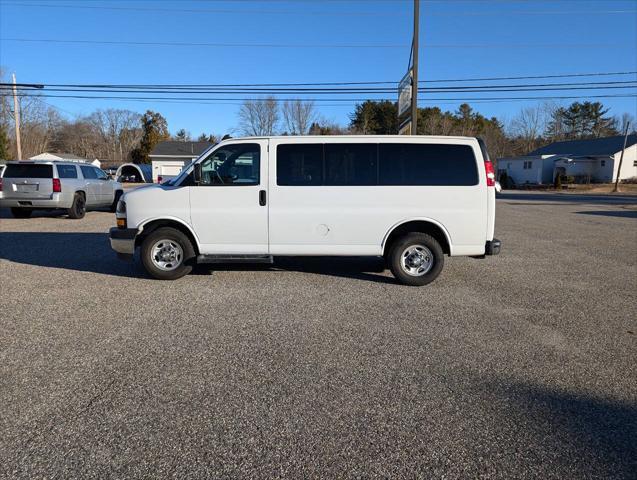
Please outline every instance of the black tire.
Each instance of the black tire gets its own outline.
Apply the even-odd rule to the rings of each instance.
[[[86,212],[86,202],[85,195],[80,192],[74,194],[73,202],[71,207],[67,210],[68,217],[72,219],[80,219],[84,217]]]
[[[143,241],[141,247],[141,257],[144,267],[148,274],[154,278],[161,280],[174,280],[183,277],[191,272],[195,261],[195,253],[193,245],[187,236],[179,230],[168,227],[164,227],[151,232]],[[160,247],[162,241],[167,243],[166,247],[170,253],[174,253],[181,249],[181,258],[171,257],[175,259],[174,265],[169,260],[165,269],[160,268],[156,262],[163,261],[158,259],[153,260],[153,252],[156,246]],[[172,248],[178,244],[178,249]]]
[[[112,213],[116,212],[117,205],[123,193],[121,190],[116,190],[114,196],[114,200],[110,208],[110,212],[112,212]]]
[[[10,208],[13,217],[16,218],[29,218],[32,214],[33,210],[29,208],[12,207],[11,210]]]
[[[405,235],[395,241],[391,247],[388,259],[389,266],[395,278],[401,283],[411,286],[422,286],[430,283],[436,279],[442,270],[444,265],[444,254],[442,248],[437,240],[428,234],[413,232]],[[412,254],[408,253],[410,248],[413,248]],[[413,273],[407,272],[408,267]],[[426,262],[420,265],[419,262]]]

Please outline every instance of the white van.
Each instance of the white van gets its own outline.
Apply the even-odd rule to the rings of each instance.
[[[493,168],[483,143],[479,139],[466,137],[394,136],[283,136],[229,139],[210,148],[168,184],[143,187],[126,193],[117,207],[117,227],[110,230],[111,247],[122,257],[130,258],[140,246],[142,263],[150,275],[159,279],[177,279],[189,273],[194,263],[272,262],[274,256],[383,256],[397,280],[408,285],[424,285],[434,280],[443,268],[444,255],[482,257],[499,253],[501,241],[494,239],[495,199],[495,180]]]

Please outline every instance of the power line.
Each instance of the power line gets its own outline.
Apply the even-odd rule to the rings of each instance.
[[[217,87],[211,88],[187,86],[155,87],[104,85],[100,86],[53,84],[33,84],[21,83],[16,86],[23,88],[34,88],[51,91],[92,91],[96,92],[109,91],[115,91],[133,93],[139,91],[144,91],[158,93],[172,93],[176,92],[193,93],[233,93],[250,92],[273,93],[297,93],[301,92],[318,93],[328,93],[332,92],[343,93],[377,93],[396,92],[396,87],[331,87],[327,88],[291,87],[282,88],[278,87],[263,88],[259,87]],[[437,87],[419,87],[419,91],[431,92],[444,91],[509,91],[501,89],[548,90],[565,90],[583,88],[590,89],[613,88],[626,88],[637,87],[637,80],[627,81],[586,82],[566,83],[520,84],[496,85],[449,86]],[[0,88],[11,86],[6,83],[0,83]],[[204,90],[196,90],[199,88],[204,88]]]
[[[391,11],[378,12],[362,11],[344,11],[340,10],[328,12],[313,10],[275,10],[265,9],[261,10],[251,9],[209,9],[175,8],[155,7],[151,8],[124,6],[80,5],[30,3],[2,2],[1,5],[7,6],[68,9],[100,10],[121,11],[133,11],[138,12],[200,14],[210,13],[215,14],[240,14],[245,15],[246,13],[262,15],[294,15],[327,16],[383,16],[404,16],[409,12]],[[427,16],[486,16],[502,14],[511,15],[536,15],[540,16],[549,15],[602,15],[629,14],[637,12],[637,10],[625,9],[580,10],[513,10],[481,11],[427,12]]]
[[[34,88],[44,92],[126,93],[140,93],[163,94],[167,93],[190,94],[231,94],[254,93],[263,95],[332,94],[346,95],[360,93],[372,94],[389,93],[395,93],[397,88],[385,87],[376,88],[366,87],[339,87],[319,88],[297,87],[293,88],[229,87],[222,87],[207,89],[196,89],[192,87],[184,87],[160,88],[148,87],[126,88],[110,86],[105,86],[101,88],[85,87],[72,87],[65,85],[56,86],[32,84],[18,84],[19,88]],[[637,88],[637,81],[630,81],[592,82],[566,83],[523,84],[469,86],[421,87],[417,91],[427,94],[446,93],[517,92],[586,90],[627,89]],[[14,88],[12,84],[0,83],[0,89]]]
[[[497,77],[466,78],[464,79],[443,79],[419,81],[419,83],[429,83],[452,82],[481,81],[514,80],[531,79],[564,78],[586,77],[599,76],[612,76],[633,75],[637,74],[637,71],[630,71],[626,72],[605,72],[587,73],[565,74],[543,75],[519,76]]]
[[[279,95],[297,95],[301,94],[326,95],[335,95],[369,94],[376,95],[386,93],[394,93],[395,89],[322,90],[265,90],[261,89],[253,90],[162,90],[83,89],[48,88],[39,91],[46,92],[115,93],[144,93],[157,95],[162,94],[214,94],[218,95],[245,94],[249,93],[266,96]],[[467,89],[441,89],[433,91],[422,88],[417,89],[419,93],[428,94],[453,93],[494,93],[517,92],[536,92],[559,91],[594,90],[637,89],[637,84],[629,85],[597,86],[586,86],[557,88],[553,87],[545,88],[503,88],[481,89],[477,88]],[[0,91],[10,88],[0,84]]]
[[[97,96],[75,95],[58,95],[27,93],[21,92],[17,96],[28,97],[61,98],[85,99],[104,100],[108,99],[127,100],[168,100],[211,101],[217,100],[222,101],[260,101],[264,99],[260,98],[252,98],[248,97],[236,98],[183,97],[147,97],[125,96]],[[509,97],[475,97],[453,98],[443,98],[427,99],[431,102],[444,101],[465,101],[498,100],[506,101],[513,100],[547,100],[568,99],[591,98],[637,98],[637,94],[609,94],[605,95],[554,96]],[[369,100],[376,101],[386,101],[395,102],[396,98],[347,98],[349,99],[337,98],[330,99],[324,98],[291,98],[290,100],[297,100],[319,102],[344,102],[357,103]],[[5,94],[0,94],[0,96],[9,96]]]
[[[301,44],[271,43],[228,43],[206,42],[174,42],[142,41],[125,41],[93,40],[63,39],[37,39],[15,38],[0,38],[0,41],[20,42],[31,43],[51,43],[74,44],[99,45],[128,46],[146,46],[150,47],[163,46],[188,47],[238,48],[353,48],[405,48],[407,45],[399,44]]]
[[[31,43],[50,43],[96,45],[157,47],[162,46],[186,47],[235,48],[321,48],[370,49],[376,48],[389,49],[406,48],[410,45],[402,44],[304,44],[296,43],[292,44],[280,43],[228,43],[206,42],[170,42],[148,41],[122,41],[71,39],[36,39],[0,37],[0,41]],[[620,43],[616,44],[608,43],[604,44],[598,43],[575,43],[567,44],[563,43],[547,44],[511,44],[507,43],[479,44],[433,44],[429,43],[424,48],[459,49],[469,48],[473,49],[488,48],[585,48],[605,48],[624,47],[625,45]]]
[[[397,81],[368,81],[366,82],[326,82],[304,83],[257,83],[235,84],[93,84],[21,83],[17,85],[28,88],[57,87],[80,88],[113,88],[158,89],[162,88],[171,89],[218,88],[280,87],[333,86],[374,85],[397,85]],[[616,76],[637,75],[637,71],[624,71],[622,72],[600,72],[565,74],[521,76],[481,77],[454,79],[444,79],[422,80],[418,84],[452,82],[514,80],[585,77],[606,76]],[[609,81],[605,82],[586,82],[562,84],[523,84],[519,86],[544,86],[567,85],[596,85],[618,83],[629,83],[633,80],[624,82]],[[484,85],[478,87],[486,88],[491,86]],[[441,87],[445,89],[454,87]],[[500,85],[504,88],[508,85]]]
[[[359,11],[333,11],[329,12],[313,10],[289,10],[249,9],[220,9],[218,8],[210,9],[176,8],[154,7],[150,8],[125,6],[113,6],[79,5],[26,3],[2,2],[0,5],[26,7],[51,8],[73,9],[96,10],[125,11],[164,13],[204,14],[208,13],[213,14],[232,14],[279,15],[296,15],[329,16],[341,15],[352,16],[403,16],[406,14],[398,11],[377,12]]]

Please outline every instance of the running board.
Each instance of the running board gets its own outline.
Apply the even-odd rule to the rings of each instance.
[[[228,255],[197,255],[197,263],[264,263],[273,264],[273,256],[269,255],[243,255],[232,254]]]

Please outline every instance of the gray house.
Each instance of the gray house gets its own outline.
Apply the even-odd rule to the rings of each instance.
[[[151,161],[158,160],[189,160],[190,162],[195,159],[208,148],[214,144],[210,142],[190,141],[165,141],[158,143],[149,155]]]
[[[172,141],[166,141],[158,143],[149,155],[152,166],[152,182],[160,182],[178,175],[180,171],[198,157],[214,143],[209,142]]]
[[[531,152],[527,155],[518,157],[505,157],[498,160],[498,175],[506,172],[508,177],[518,184],[548,184],[552,183],[557,173],[573,177],[577,180],[595,182],[613,182],[619,174],[620,180],[637,177],[637,133],[628,136],[621,172],[619,172],[619,164],[624,140],[624,136],[617,136],[594,139],[555,142]]]

